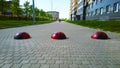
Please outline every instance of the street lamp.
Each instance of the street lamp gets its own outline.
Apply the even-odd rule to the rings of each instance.
[[[35,16],[35,10],[34,6],[35,8],[34,0],[32,0],[33,6],[32,8],[33,12],[33,23],[35,24],[36,21]]]

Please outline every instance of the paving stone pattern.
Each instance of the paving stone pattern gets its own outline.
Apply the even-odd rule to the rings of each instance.
[[[39,25],[22,27],[5,29],[1,29],[0,32],[0,68],[120,68],[120,34],[106,31],[106,32],[111,39],[105,40],[99,40],[91,39],[90,37],[94,32],[100,30],[98,29],[93,29],[76,25],[71,24],[63,22],[59,23],[57,22],[53,22],[55,23]],[[50,38],[51,34],[56,31],[61,31],[65,33],[68,39],[62,40],[55,40]],[[16,33],[23,31],[28,32],[31,36],[31,38],[30,39],[22,40],[16,40],[13,38]]]

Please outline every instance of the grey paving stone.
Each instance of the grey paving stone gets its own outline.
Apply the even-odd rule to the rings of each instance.
[[[30,60],[35,60],[37,58],[35,57],[29,57]],[[28,59],[28,58],[27,57],[27,59]]]
[[[5,64],[0,68],[10,68],[12,65],[13,64]]]
[[[21,62],[22,64],[26,64],[30,62],[30,60],[22,60]]]
[[[56,60],[55,64],[63,64],[65,62],[62,60]]]
[[[4,62],[5,64],[9,64],[13,62],[13,60],[5,60]]]
[[[69,64],[60,64],[60,68],[69,68]]]
[[[52,64],[51,63],[50,68],[59,68],[59,64]]]
[[[73,61],[64,61],[64,64],[73,64]]]
[[[107,65],[108,68],[120,68],[120,65]]]
[[[71,63],[70,68],[79,68],[79,65],[77,64],[72,64]]]
[[[82,59],[81,61],[79,60],[80,61],[77,60],[72,62],[74,63],[72,64],[82,64]]]
[[[16,64],[20,64],[22,60],[13,60],[12,63]]]
[[[49,64],[55,64],[55,60],[47,60],[46,63]]]
[[[5,67],[9,68],[11,67],[15,68],[16,67],[21,68],[30,67],[34,67],[34,66],[38,68],[47,68],[53,67],[66,68],[70,68],[74,67],[74,68],[78,66],[78,68],[102,68],[119,68],[120,66],[120,41],[120,34],[118,33],[109,32],[105,31],[109,36],[112,39],[104,40],[99,40],[91,39],[89,36],[100,29],[93,29],[75,25],[62,22],[64,23],[54,23],[41,25],[37,25],[24,27],[16,28],[4,29],[0,30],[0,67]],[[68,38],[69,39],[61,40],[55,40],[50,38],[51,34],[55,31],[61,31],[65,33]],[[30,33],[31,37],[30,39],[21,40],[17,40],[13,39],[14,35],[20,31],[24,31]],[[22,67],[21,65],[22,63]]]
[[[6,57],[1,56],[3,57],[0,57],[0,60],[2,60]]]
[[[14,64],[10,67],[13,68],[21,68],[22,64]]]
[[[35,63],[33,64],[38,63],[38,60],[30,60],[29,64],[30,63]]]
[[[1,63],[0,66],[0,68],[5,64]]]
[[[79,65],[80,68],[91,68],[89,67],[91,66],[87,65],[82,64],[84,65]]]
[[[40,68],[40,64],[32,64],[30,68]]]
[[[50,65],[48,64],[43,64],[39,67],[42,68],[50,68]]]
[[[31,64],[24,64],[20,67],[23,68],[30,68],[31,66]]]
[[[4,60],[0,60],[0,64],[4,63]]]
[[[47,63],[47,60],[38,60],[38,63],[43,64]]]

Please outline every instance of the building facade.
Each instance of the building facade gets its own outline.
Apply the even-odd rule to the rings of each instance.
[[[78,0],[70,0],[70,19],[73,20],[77,20],[77,12],[78,4]]]
[[[92,1],[93,2],[89,5],[88,5],[86,13],[86,19],[89,20],[119,20],[120,18],[120,0],[96,0]]]
[[[59,20],[59,12],[55,11],[48,11],[47,13],[51,14],[52,16],[52,20]]]
[[[120,18],[120,0],[78,0],[77,3],[77,11],[73,10],[70,14],[70,17],[75,20],[77,18],[77,20],[83,20],[83,16],[84,14],[83,13],[85,12],[86,20],[119,20]],[[76,12],[76,17],[75,19],[72,17],[75,17],[74,15],[75,13],[73,12]],[[84,11],[82,10],[84,10],[84,6],[86,6],[86,10]],[[74,5],[73,8],[75,8]]]
[[[82,20],[83,14],[83,0],[78,0],[78,6],[77,11],[77,15],[78,17],[79,15],[78,20]]]

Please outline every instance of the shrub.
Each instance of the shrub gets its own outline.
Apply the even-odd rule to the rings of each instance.
[[[109,31],[116,32],[120,32],[120,21],[111,21],[113,20],[107,21],[103,21],[89,20],[84,21],[82,20],[76,21],[72,21],[68,20],[67,22],[80,25],[85,26],[92,28],[97,28]]]

